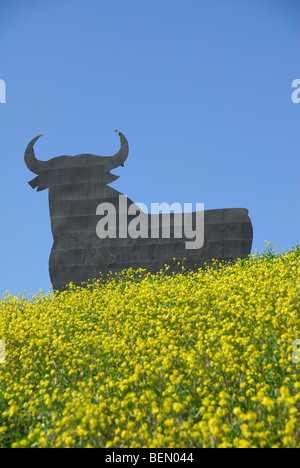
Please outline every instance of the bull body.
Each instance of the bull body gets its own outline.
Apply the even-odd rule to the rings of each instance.
[[[75,156],[61,156],[45,161],[40,161],[35,157],[33,147],[39,136],[30,142],[25,152],[25,161],[29,169],[37,175],[29,184],[38,190],[49,189],[49,204],[52,234],[54,240],[49,261],[49,273],[54,290],[63,290],[70,281],[77,285],[99,277],[100,273],[104,274],[131,267],[136,268],[141,267],[156,273],[166,264],[175,266],[174,257],[178,261],[185,259],[185,268],[200,268],[212,259],[232,260],[236,258],[245,258],[250,254],[252,242],[252,225],[248,215],[248,210],[242,208],[232,209],[210,210],[204,212],[204,245],[198,250],[187,250],[184,245],[188,239],[184,236],[180,239],[173,236],[176,223],[176,215],[170,214],[171,235],[169,240],[161,236],[153,239],[150,232],[152,223],[163,225],[165,215],[149,216],[149,234],[137,238],[121,237],[118,225],[116,237],[100,239],[97,235],[96,228],[100,216],[96,214],[97,208],[100,203],[108,202],[115,206],[117,215],[119,215],[119,198],[122,194],[108,185],[119,177],[110,173],[110,170],[124,164],[128,154],[128,142],[122,133],[118,132],[121,142],[121,149],[115,156],[105,157],[88,154],[82,154]],[[136,206],[128,197],[124,197],[127,211],[129,206]],[[195,224],[195,217],[190,221]]]

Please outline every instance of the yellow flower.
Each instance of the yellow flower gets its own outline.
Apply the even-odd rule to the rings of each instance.
[[[239,448],[251,448],[251,443],[248,441],[244,439],[242,439],[238,441],[236,447]]]
[[[47,441],[46,437],[42,436],[44,437],[40,437],[38,441],[38,447],[43,448],[45,448],[47,445]]]
[[[170,419],[166,419],[164,422],[164,425],[168,427],[170,427],[174,426],[175,422],[173,418],[168,418]]]
[[[262,405],[266,406],[269,411],[271,411],[274,407],[275,406],[273,400],[267,397],[264,397],[262,401]]]
[[[280,393],[282,398],[285,400],[289,397],[290,393],[287,387],[286,386],[282,386],[280,389]]]
[[[181,403],[177,402],[176,402],[174,403],[173,404],[173,409],[176,413],[180,413],[183,409],[183,405]]]
[[[166,414],[169,414],[171,412],[172,408],[172,399],[170,398],[165,398],[163,405],[163,409]]]
[[[7,295],[0,299],[0,340],[5,340],[8,364],[0,368],[1,407],[0,448],[7,445],[8,434],[13,446],[54,447],[191,447],[255,447],[299,447],[298,426],[300,403],[298,367],[292,364],[292,342],[299,330],[299,292],[300,288],[299,259],[300,251],[298,247],[286,254],[270,257],[258,255],[220,267],[218,261],[202,270],[172,274],[162,271],[156,275],[139,270],[130,269],[84,288],[74,286],[68,291],[46,295],[41,292],[29,299]],[[281,385],[278,390],[279,376],[283,374]],[[22,438],[17,435],[22,427]]]
[[[233,409],[233,413],[237,416],[240,416],[242,413],[241,409],[237,407]]]
[[[251,434],[248,429],[248,426],[246,424],[242,424],[241,427],[241,431],[243,436],[247,438],[248,438],[252,435]]]

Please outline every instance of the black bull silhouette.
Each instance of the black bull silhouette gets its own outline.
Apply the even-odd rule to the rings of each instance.
[[[128,268],[144,268],[148,271],[157,272],[167,264],[171,266],[171,270],[178,268],[178,262],[184,261],[185,269],[194,269],[201,268],[213,259],[231,261],[237,258],[245,258],[250,254],[253,236],[252,225],[248,215],[248,210],[243,208],[208,210],[204,211],[204,243],[201,248],[186,249],[186,242],[192,240],[184,234],[179,238],[174,236],[177,215],[171,214],[146,215],[149,219],[149,234],[136,238],[121,236],[117,225],[116,237],[99,238],[96,232],[97,224],[101,218],[96,212],[99,203],[110,203],[116,208],[116,214],[120,215],[119,206],[120,195],[125,200],[126,210],[131,206],[142,212],[131,200],[109,186],[118,177],[110,173],[111,170],[123,165],[128,156],[128,143],[124,135],[116,129],[121,141],[121,148],[114,156],[106,157],[89,154],[81,154],[74,156],[59,156],[46,161],[40,161],[35,156],[33,147],[41,135],[33,139],[28,145],[25,152],[25,162],[28,168],[38,176],[28,183],[39,191],[49,188],[49,203],[52,233],[54,240],[49,261],[49,270],[53,289],[62,291],[69,282],[77,285],[99,277],[101,272],[105,276],[109,271],[116,272]],[[162,236],[161,227],[166,220],[169,215],[170,231],[170,239]],[[151,223],[160,226],[159,236],[155,238],[151,237]],[[196,213],[192,213],[190,219],[191,229],[196,229]],[[128,215],[127,223],[134,217]]]

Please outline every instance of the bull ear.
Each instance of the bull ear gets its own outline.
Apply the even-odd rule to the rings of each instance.
[[[31,189],[35,189],[38,185],[39,180],[39,176],[36,177],[29,182],[27,183],[33,188]]]
[[[107,172],[105,176],[105,180],[106,184],[109,184],[115,181],[120,177],[109,172]]]

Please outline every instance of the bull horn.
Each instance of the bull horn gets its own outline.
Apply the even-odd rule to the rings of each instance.
[[[123,134],[119,131],[115,130],[118,134],[120,138],[121,143],[121,147],[119,151],[114,155],[110,157],[109,158],[109,163],[110,169],[112,169],[124,164],[128,156],[129,150],[129,148],[127,140]]]
[[[25,162],[28,168],[33,172],[37,174],[38,174],[41,169],[45,168],[47,162],[38,160],[35,156],[33,147],[35,143],[42,135],[38,135],[38,136],[31,140],[27,147],[25,151],[25,157],[24,155]]]

